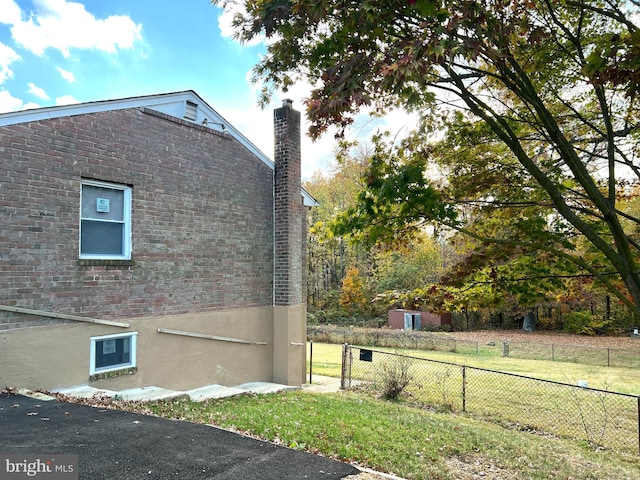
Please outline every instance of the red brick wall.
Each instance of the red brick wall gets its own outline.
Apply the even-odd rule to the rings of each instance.
[[[230,136],[149,110],[130,109],[33,122],[0,128],[0,304],[106,319],[152,316],[214,309],[265,306],[273,304],[273,171]],[[78,260],[80,183],[82,178],[132,185],[132,263],[89,261]],[[0,329],[52,320],[0,312]]]

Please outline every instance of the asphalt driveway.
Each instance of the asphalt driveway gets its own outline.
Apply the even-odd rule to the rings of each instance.
[[[360,473],[355,467],[322,457],[281,447],[208,426],[76,404],[40,400],[13,394],[1,393],[0,398],[0,454],[73,454],[78,455],[79,478],[92,480],[191,479],[241,480],[264,479],[301,479],[318,480],[337,479]]]

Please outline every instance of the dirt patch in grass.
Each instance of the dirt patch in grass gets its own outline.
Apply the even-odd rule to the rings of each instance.
[[[576,345],[605,347],[623,349],[630,349],[640,351],[640,337],[584,336],[580,335],[541,331],[533,332],[528,332],[517,330],[483,330],[485,331],[455,332],[449,334],[457,340],[476,341],[481,343],[500,342],[504,341],[549,344]]]
[[[490,459],[484,458],[481,456],[472,456],[468,455],[461,457],[453,457],[446,460],[447,468],[452,478],[468,480],[475,479],[498,480],[515,480],[521,478],[517,472],[512,472],[497,465]]]

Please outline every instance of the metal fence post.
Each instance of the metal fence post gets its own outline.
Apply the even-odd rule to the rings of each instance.
[[[313,356],[313,340],[310,340],[310,355],[309,374],[309,384],[312,384],[312,376]]]
[[[638,396],[638,436],[639,454],[640,452],[640,396]]]
[[[346,389],[350,388],[351,381],[350,376],[350,371],[351,369],[349,364],[350,354],[350,346],[346,343],[343,344],[342,358],[341,381],[341,389],[345,390]]]
[[[463,365],[462,368],[462,410],[465,414],[466,412],[466,366]]]
[[[552,361],[555,361],[555,347],[553,343],[551,344],[552,356]]]

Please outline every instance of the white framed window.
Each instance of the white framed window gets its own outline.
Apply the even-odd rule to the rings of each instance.
[[[122,369],[136,367],[136,350],[137,332],[125,332],[127,333],[106,335],[97,337],[91,337],[90,350],[90,375]]]
[[[80,259],[118,259],[129,260],[131,256],[131,188],[128,186],[95,181],[83,180],[81,184],[80,247]]]

